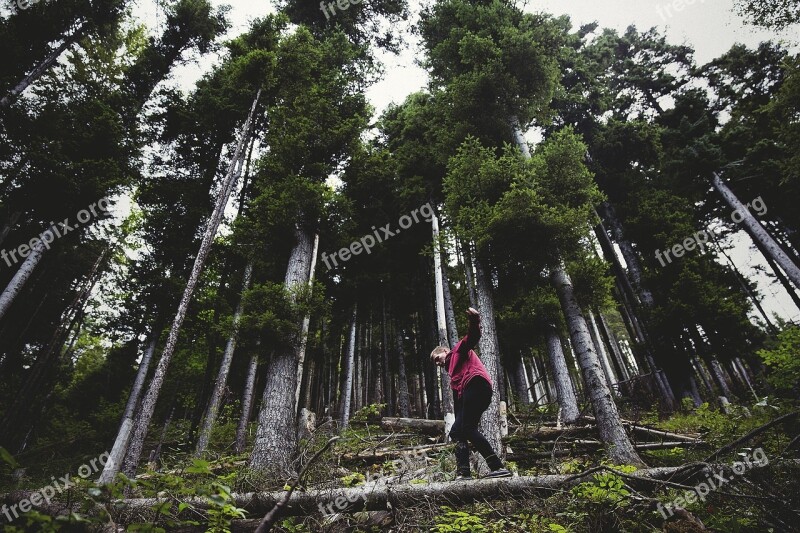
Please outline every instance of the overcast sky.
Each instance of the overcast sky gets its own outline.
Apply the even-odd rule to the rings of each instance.
[[[641,30],[657,27],[665,32],[670,42],[689,45],[695,49],[695,59],[698,64],[705,63],[722,54],[737,42],[753,47],[763,40],[781,40],[796,52],[800,38],[800,29],[796,26],[779,34],[755,29],[744,24],[733,11],[734,0],[537,0],[524,2],[524,10],[534,12],[541,11],[557,15],[568,14],[576,28],[584,23],[597,22],[602,26],[623,32],[631,23]],[[398,56],[382,55],[386,70],[384,79],[369,89],[368,96],[378,113],[392,102],[401,103],[409,93],[422,89],[426,84],[425,72],[414,64],[420,52],[413,36],[407,34],[408,49]],[[776,313],[782,317],[800,322],[800,312],[794,306],[783,288],[777,282],[771,283],[755,270],[760,267],[769,270],[759,253],[753,249],[747,236],[741,231],[733,237],[735,247],[731,254],[738,267],[747,275],[758,281],[759,289],[765,296],[764,306],[768,314]],[[229,4],[232,8],[230,15],[232,26],[229,38],[247,30],[249,21],[275,10],[269,0],[214,0],[215,4]],[[215,57],[207,57],[191,62],[176,71],[175,81],[186,90],[190,90],[198,77],[214,63]],[[163,20],[156,19],[156,0],[138,0],[137,15],[154,30]],[[421,3],[417,0],[410,0],[414,14],[418,12]],[[740,199],[745,203],[753,199]]]

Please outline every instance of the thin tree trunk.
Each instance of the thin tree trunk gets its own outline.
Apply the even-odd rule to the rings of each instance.
[[[515,378],[515,382],[517,397],[521,405],[532,404],[533,400],[531,392],[531,385],[528,380],[524,362],[522,355],[520,354],[516,368]]]
[[[406,418],[410,416],[410,401],[407,374],[405,360],[405,353],[403,343],[403,337],[400,328],[396,326],[396,335],[398,370],[397,405],[400,416]]]
[[[730,207],[741,214],[742,218],[741,224],[753,240],[759,242],[764,249],[783,270],[796,288],[800,288],[800,269],[788,255],[784,252],[767,231],[739,200],[726,184],[722,180],[719,175],[715,172],[712,179],[712,184]]]
[[[768,329],[773,335],[777,335],[778,330],[767,315],[756,293],[750,287],[745,276],[741,272],[733,260],[724,249],[712,231],[708,231],[707,233],[718,250],[728,262],[742,290],[750,299],[763,319]]]
[[[249,463],[250,467],[266,475],[276,477],[284,477],[295,474],[293,460],[297,442],[297,421],[295,415],[295,400],[298,354],[301,347],[299,337],[295,345],[275,352],[269,363],[266,375],[266,384],[260,409],[254,446]],[[291,295],[300,287],[308,282],[312,260],[313,240],[307,229],[298,222],[295,228],[295,244],[290,255],[285,278],[285,288]],[[298,329],[302,329],[302,323]]]
[[[586,320],[589,333],[593,343],[610,390],[614,396],[619,396],[614,386],[618,380],[617,380],[609,361],[608,355],[600,337],[594,316],[592,312],[588,311]]]
[[[655,303],[651,292],[643,286],[642,279],[643,278],[642,271],[641,262],[630,241],[625,238],[622,225],[617,217],[612,205],[607,202],[603,202],[600,206],[600,212],[604,218],[608,223],[627,265],[627,270],[630,275],[632,283],[636,290],[641,300],[642,304],[648,308],[652,307]]]
[[[439,345],[448,347],[452,346],[449,342],[448,337],[446,312],[443,267],[440,252],[440,239],[438,218],[435,213],[432,216],[432,232],[434,267],[436,311],[438,341]],[[446,419],[448,414],[452,415],[454,412],[453,398],[449,375],[445,369],[433,366],[438,370],[441,381],[441,389],[442,399],[441,410]]]
[[[761,253],[772,270],[776,277],[790,297],[797,308],[800,309],[800,296],[798,296],[796,289],[767,251],[767,249],[758,241],[753,241],[756,247]]]
[[[104,485],[112,483],[119,472],[127,449],[133,425],[135,413],[152,359],[161,333],[161,325],[155,324],[151,333],[145,351],[139,365],[136,376],[127,401],[118,433],[109,456],[99,479],[97,483]]]
[[[465,243],[462,246],[462,250],[463,254],[465,275],[469,296],[471,306],[474,307],[478,305],[472,268],[473,268],[472,256],[469,245]]]
[[[554,270],[551,275],[566,319],[578,362],[582,371],[588,395],[592,405],[601,438],[605,444],[609,456],[615,463],[643,466],[643,462],[636,451],[625,431],[611,393],[604,379],[597,355],[594,351],[586,322],[575,297],[570,279],[562,266]]]
[[[55,227],[51,227],[43,233],[41,237],[34,246],[25,260],[10,281],[0,296],[0,320],[2,320],[16,298],[21,292],[34,270],[41,260],[45,253],[50,248],[50,244],[55,240],[57,231]]]
[[[344,377],[344,386],[340,417],[340,429],[345,429],[348,425],[350,416],[351,402],[353,388],[353,384],[355,357],[356,329],[357,321],[357,305],[354,309],[350,327],[349,340],[347,346],[347,354],[345,358]]]
[[[158,443],[156,447],[151,453],[149,457],[148,461],[152,466],[154,470],[159,459],[162,447],[164,442],[166,438],[166,435],[174,415],[175,409],[174,404],[170,411],[170,413],[165,421]]]
[[[241,294],[233,318],[232,327],[208,407],[203,421],[195,451],[195,456],[200,456],[206,451],[213,427],[216,421],[223,394],[226,387],[229,372],[238,339],[239,326],[243,312],[245,292],[249,289],[252,277],[253,263],[249,261],[244,271]]]
[[[127,464],[137,465],[141,456],[142,448],[161,388],[165,380],[168,367],[177,344],[179,333],[196,286],[223,216],[225,207],[239,175],[244,158],[245,148],[251,133],[251,126],[261,92],[260,88],[255,97],[227,173],[222,182],[222,186],[206,228],[189,278],[172,324],[165,346],[146,395],[142,403],[140,414],[125,460]]]
[[[238,454],[242,453],[245,449],[247,428],[252,414],[253,402],[258,362],[258,353],[254,352],[251,356],[248,366],[248,369],[242,404],[242,414],[237,429],[234,451]]]
[[[13,403],[6,411],[0,423],[0,435],[10,443],[14,443],[14,438],[25,424],[31,428],[38,418],[37,406],[40,390],[51,388],[51,382],[60,362],[63,358],[63,347],[70,333],[81,318],[84,309],[94,288],[102,273],[101,268],[109,248],[104,248],[95,261],[84,282],[75,293],[74,297],[62,315],[60,323],[54,331],[48,343],[39,354],[29,371],[22,389],[17,393]]]
[[[65,50],[80,39],[83,35],[87,27],[86,23],[81,23],[81,25],[69,36],[38,65],[18,83],[11,89],[7,95],[0,99],[0,109],[6,108],[29,86],[45,73],[55,62]]]
[[[603,314],[598,310],[596,317],[599,330],[602,338],[611,351],[612,359],[615,363],[615,366],[620,374],[620,378],[627,381],[631,379],[632,374],[624,357],[621,352],[617,342],[610,330]]]
[[[295,395],[295,412],[299,412],[299,400],[302,384],[304,368],[306,350],[310,321],[310,316],[305,316],[303,320],[297,364],[298,365],[297,376],[297,387]],[[311,262],[310,271],[308,281],[309,291],[312,291],[314,281],[319,243],[319,234],[315,234]]]
[[[561,410],[561,417],[564,422],[568,424],[573,424],[578,418],[580,414],[575,393],[563,350],[560,338],[555,327],[551,325],[547,330],[546,337],[550,365],[556,390],[558,404]]]

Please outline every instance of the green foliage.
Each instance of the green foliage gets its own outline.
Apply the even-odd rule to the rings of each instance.
[[[484,524],[483,518],[464,511],[459,511],[453,510],[447,507],[443,507],[444,513],[436,517],[436,526],[431,530],[437,533],[468,532],[484,533],[488,531]]]
[[[344,486],[349,487],[353,487],[363,485],[366,479],[363,473],[358,472],[354,472],[340,478]]]
[[[800,327],[788,324],[778,335],[777,340],[768,347],[757,352],[769,369],[768,380],[774,386],[785,391],[789,391],[798,386],[798,380],[800,380]]]
[[[625,484],[622,478],[611,472],[602,472],[594,475],[594,481],[582,483],[572,489],[572,493],[580,498],[596,504],[600,504],[609,505],[613,507],[627,505],[629,500],[630,492],[625,488]]]
[[[354,413],[351,417],[351,422],[364,422],[371,420],[379,419],[387,404],[384,403],[380,404],[370,404],[363,407]]]

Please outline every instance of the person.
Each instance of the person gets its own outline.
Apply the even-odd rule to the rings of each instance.
[[[457,479],[471,479],[468,442],[472,443],[475,448],[485,459],[491,471],[485,478],[508,477],[512,475],[504,466],[501,460],[478,428],[481,416],[490,404],[493,391],[491,378],[484,365],[473,350],[481,336],[480,315],[478,311],[470,307],[467,311],[469,325],[467,333],[451,350],[443,346],[436,347],[431,353],[431,359],[437,366],[445,368],[450,377],[454,400],[455,420],[449,435],[456,443],[455,453],[457,466]]]

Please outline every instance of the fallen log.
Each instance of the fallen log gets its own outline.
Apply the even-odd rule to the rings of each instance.
[[[356,453],[347,453],[341,456],[343,459],[351,461],[358,460],[366,462],[375,463],[404,456],[424,453],[446,447],[451,446],[453,444],[441,443],[437,444],[419,446],[410,448],[392,449],[368,449],[360,451]]]
[[[439,504],[461,505],[484,500],[512,499],[540,495],[547,496],[567,489],[587,480],[587,476],[579,475],[547,475],[418,484],[389,485],[382,483],[373,483],[366,486],[350,488],[336,488],[292,493],[282,511],[283,515],[306,515],[319,512],[325,514],[364,511],[386,510],[388,505],[395,509],[417,505],[421,502]],[[649,481],[667,479],[680,481],[701,472],[710,465],[685,465],[680,467],[662,467],[639,470],[627,477],[627,482],[636,485],[638,480],[645,484]],[[270,510],[279,501],[285,500],[285,491],[233,494],[233,504],[246,510],[249,516],[260,515]],[[174,501],[164,498],[141,498],[114,502],[112,506],[117,514],[133,513],[141,520],[142,514],[152,513],[152,509],[165,502]],[[203,512],[212,506],[205,500],[198,497],[182,501],[192,506],[192,512]]]
[[[445,424],[444,420],[414,419],[416,418],[399,418],[385,417],[381,419],[381,428],[385,431],[407,431],[411,430],[428,435],[435,436],[439,436],[444,435]]]

